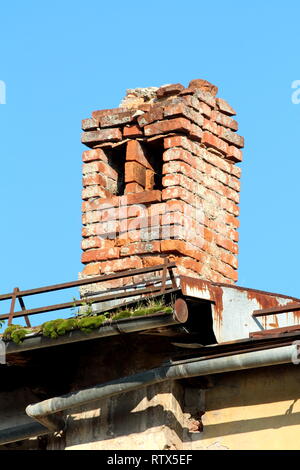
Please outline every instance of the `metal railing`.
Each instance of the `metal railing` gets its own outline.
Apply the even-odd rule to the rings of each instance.
[[[98,296],[89,296],[87,301],[91,304],[111,300],[133,297],[139,295],[152,295],[150,294],[160,295],[177,291],[178,289],[173,271],[177,264],[169,262],[166,257],[164,264],[162,264],[146,268],[133,269],[121,271],[115,274],[102,275],[94,277],[36,288],[22,291],[17,287],[10,293],[0,295],[0,301],[11,299],[10,312],[0,315],[0,320],[7,320],[10,326],[14,318],[24,317],[27,327],[31,326],[29,316],[39,314],[47,313],[60,310],[82,306],[84,299],[76,300],[72,302],[68,302],[30,309],[26,309],[23,297],[29,296],[77,287],[118,279],[162,271],[162,276],[154,279],[155,284],[160,283],[160,285],[149,285],[141,288],[141,282],[127,286],[129,288],[133,288],[133,290]],[[21,310],[15,312],[16,301],[18,300]],[[168,274],[171,281],[171,286],[167,284],[167,278]],[[146,286],[151,281],[145,281]]]
[[[300,302],[294,302],[289,304],[281,306],[262,309],[253,311],[252,316],[254,319],[260,317],[264,317],[272,315],[300,311]],[[264,337],[272,335],[283,335],[287,333],[291,333],[296,332],[300,330],[300,324],[296,325],[289,325],[289,326],[266,329],[249,333],[250,338],[260,337]]]

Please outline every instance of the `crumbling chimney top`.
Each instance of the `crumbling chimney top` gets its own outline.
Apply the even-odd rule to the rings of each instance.
[[[199,89],[203,91],[207,92],[214,96],[216,96],[218,92],[218,87],[217,87],[206,80],[202,79],[195,79],[189,82],[189,88],[195,89]]]
[[[197,89],[209,93],[213,96],[217,96],[218,88],[206,80],[202,79],[194,79],[189,84],[188,88],[185,88],[181,83],[171,84],[166,84],[159,87],[147,87],[143,88],[127,89],[126,94],[119,106],[120,108],[133,109],[141,108],[145,104],[151,104],[169,99],[187,90],[193,91]]]

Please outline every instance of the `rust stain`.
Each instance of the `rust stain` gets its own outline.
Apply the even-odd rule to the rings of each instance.
[[[217,286],[212,286],[212,284],[208,285],[208,289],[212,298],[215,302],[214,313],[214,320],[216,321],[219,331],[222,325],[223,317],[223,290],[222,288]]]
[[[209,292],[209,299],[215,302],[214,309],[214,320],[218,329],[220,330],[222,324],[223,304],[223,291],[222,287],[206,281],[199,279],[192,278],[184,276],[180,276],[180,282],[183,293],[186,295],[187,287],[196,291],[201,295],[201,292],[205,293]]]
[[[265,309],[275,307],[284,307],[294,303],[294,300],[290,300],[287,304],[283,305],[279,303],[278,299],[274,296],[261,293],[254,291],[247,291],[247,296],[249,300],[256,300],[261,308],[261,309]],[[273,315],[273,322],[268,324],[268,316],[260,317],[264,328],[270,327],[275,328],[279,327],[278,319],[278,315]],[[293,314],[294,323],[300,324],[300,309],[299,311],[289,312]],[[289,314],[287,311],[286,316],[286,322],[289,323]]]
[[[256,300],[261,308],[262,309],[264,309],[281,306],[280,305],[278,301],[278,300],[275,296],[262,294],[255,291],[247,291],[247,296],[249,300]]]
[[[255,291],[247,291],[247,296],[249,300],[256,300],[259,305],[261,309],[265,309],[280,306],[278,299],[274,296],[265,294]],[[278,327],[278,320],[276,315],[273,316],[275,322],[268,325],[269,320],[267,316],[260,317],[260,320],[264,328],[266,329],[270,326],[271,327]]]
[[[273,328],[278,328],[279,326],[277,315],[273,315],[273,321],[274,319],[273,323],[269,323],[269,326]]]
[[[181,275],[180,278],[180,283],[182,287],[183,290],[186,290],[187,287],[194,289],[198,291],[203,291],[207,290],[207,289],[210,284],[208,281],[206,281],[199,279],[194,278]]]
[[[300,312],[299,310],[297,311],[292,312],[294,320],[294,322],[299,324],[300,322]]]

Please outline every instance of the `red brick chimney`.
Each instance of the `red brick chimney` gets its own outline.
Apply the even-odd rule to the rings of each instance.
[[[179,84],[129,90],[119,108],[92,112],[92,117],[82,121],[82,142],[91,149],[83,152],[83,222],[82,261],[85,265],[82,273],[83,277],[112,273],[127,269],[144,267],[162,263],[165,255],[176,262],[179,273],[212,281],[230,283],[237,281],[238,226],[240,178],[240,168],[236,166],[242,159],[243,138],[237,134],[238,124],[232,117],[236,113],[226,101],[215,97],[218,89],[206,80],[191,80],[188,89]]]

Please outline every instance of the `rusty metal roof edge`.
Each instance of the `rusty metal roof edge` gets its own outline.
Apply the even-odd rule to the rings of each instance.
[[[284,294],[277,293],[255,289],[247,287],[239,286],[235,284],[219,283],[210,281],[203,279],[199,279],[188,276],[180,275],[179,278],[185,280],[199,281],[210,285],[214,287],[221,287],[232,288],[238,290],[244,291],[255,292],[261,294],[280,297],[290,300],[294,300],[298,302],[300,302],[300,298],[295,297],[286,295]]]

